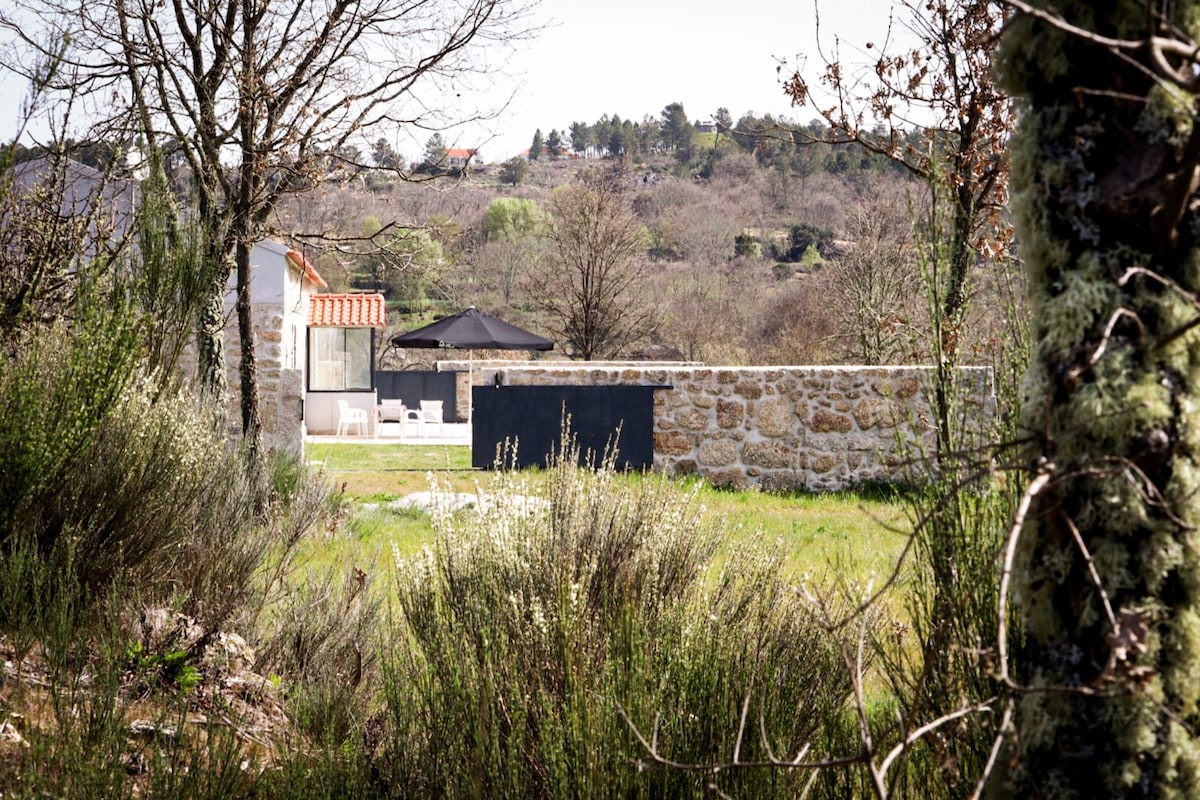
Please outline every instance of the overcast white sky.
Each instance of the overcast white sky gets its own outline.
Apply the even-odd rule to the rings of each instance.
[[[494,127],[497,139],[476,143],[464,140],[470,135],[455,136],[463,147],[479,144],[487,161],[501,161],[529,147],[535,129],[566,131],[572,122],[594,123],[603,113],[640,121],[646,114],[657,118],[668,103],[681,102],[690,120],[710,118],[719,107],[727,107],[735,119],[747,112],[785,116],[805,122],[816,116],[808,109],[793,109],[779,86],[776,69],[781,61],[794,67],[799,57],[808,65],[805,74],[815,78],[820,70],[813,0],[609,0],[601,3],[578,0],[543,0],[536,14],[546,27],[510,64],[510,70],[522,73],[516,98]],[[881,44],[887,33],[892,0],[820,0],[821,43],[831,52],[835,34],[842,40],[842,55],[862,63],[865,43]]]
[[[453,146],[478,147],[487,161],[501,161],[528,148],[535,129],[566,131],[573,121],[592,123],[605,114],[641,121],[646,115],[657,117],[668,103],[681,102],[690,120],[710,118],[719,107],[727,107],[735,119],[747,112],[785,116],[805,123],[815,115],[808,109],[792,109],[779,87],[777,69],[782,59],[785,73],[797,63],[806,64],[805,74],[815,78],[820,70],[813,0],[560,0],[541,0],[532,20],[541,30],[507,63],[504,76],[485,96],[463,99],[490,108],[515,92],[512,102],[500,117],[486,125],[444,132],[444,139]],[[844,61],[863,63],[866,42],[881,43],[887,32],[892,0],[820,0],[821,42],[830,53],[835,35],[841,39]],[[0,140],[11,140],[23,85],[10,79],[0,81]],[[429,133],[416,131],[402,148],[409,158],[417,157]]]

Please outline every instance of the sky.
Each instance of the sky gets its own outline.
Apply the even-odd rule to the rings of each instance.
[[[513,102],[477,143],[470,141],[473,131],[445,135],[465,147],[479,146],[486,161],[502,161],[528,148],[537,129],[567,131],[573,122],[595,123],[603,114],[640,121],[647,115],[657,118],[668,103],[681,102],[690,120],[707,119],[724,106],[736,119],[748,112],[806,122],[816,116],[811,109],[793,108],[782,92],[777,71],[782,61],[785,77],[800,63],[815,82],[821,67],[813,0],[612,0],[543,0],[535,15],[544,28],[507,66],[518,74]],[[887,33],[892,0],[820,0],[820,38],[826,53],[832,53],[836,34],[845,60],[867,63],[866,43],[880,44]]]
[[[494,121],[444,131],[443,138],[450,146],[478,148],[485,161],[497,163],[528,149],[537,128],[546,136],[554,127],[566,134],[573,122],[595,123],[604,114],[640,121],[647,115],[658,118],[666,105],[679,101],[690,120],[708,119],[722,106],[736,119],[748,112],[807,122],[815,116],[811,109],[793,108],[781,91],[779,67],[785,77],[798,66],[814,83],[823,63],[818,48],[815,0],[540,0],[529,19],[538,32],[522,44],[485,92],[462,98],[474,108],[493,108],[512,98]],[[832,54],[836,35],[845,62],[867,64],[866,43],[880,44],[887,34],[892,0],[819,0],[821,44],[826,54]],[[19,82],[0,75],[0,142],[11,139],[24,86]],[[430,133],[418,130],[399,143],[408,158],[418,158]]]

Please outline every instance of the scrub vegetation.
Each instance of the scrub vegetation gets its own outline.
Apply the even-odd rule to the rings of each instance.
[[[448,170],[439,139],[407,173],[383,140],[366,160],[337,125],[328,151],[288,136],[242,187],[271,183],[270,203],[233,210],[234,237],[204,217],[216,194],[187,198],[178,152],[153,136],[135,215],[65,203],[71,166],[61,160],[36,189],[9,181],[16,158],[67,154],[66,147],[4,153],[0,197],[0,790],[4,798],[685,798],[1192,797],[1200,786],[1196,543],[1197,208],[1196,3],[1063,3],[903,2],[922,45],[853,74],[831,59],[822,80],[839,102],[809,125],[716,112],[714,125],[690,125],[681,103],[637,124],[611,117],[534,137],[530,163]],[[696,479],[616,472],[612,453],[581,464],[570,437],[543,470],[472,470],[464,447],[313,445],[304,460],[261,452],[252,412],[231,441],[217,383],[179,370],[181,348],[210,322],[234,253],[270,224],[290,231],[336,287],[382,290],[397,321],[476,301],[556,336],[578,358],[647,356],[731,363],[921,362],[936,365],[929,453],[900,452],[931,467],[927,482],[820,496],[719,491]],[[981,423],[960,395],[955,366],[993,365],[997,413]],[[112,127],[71,153],[93,159],[105,183],[129,166]],[[257,159],[255,102],[269,103],[254,70],[232,69],[244,90],[242,158]],[[43,49],[30,75],[35,89],[88,87],[57,76],[67,54]],[[1010,220],[1016,219],[1032,309],[1016,275]],[[799,106],[811,100],[811,84],[797,71],[783,86]],[[243,399],[253,405],[253,350],[243,352]],[[105,65],[136,76],[136,47]],[[909,130],[903,114],[933,111],[931,127]],[[439,193],[398,179],[456,179]],[[268,30],[245,3],[244,35]],[[154,113],[143,96],[135,120],[147,132]],[[205,150],[217,182],[223,141]],[[405,353],[386,353],[381,367],[412,366]],[[602,297],[573,291],[603,277]],[[133,4],[99,4],[126,21]],[[1007,208],[1010,149],[1015,203]],[[0,27],[30,36],[3,14]]]

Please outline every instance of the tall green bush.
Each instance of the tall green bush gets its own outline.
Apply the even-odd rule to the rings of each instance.
[[[636,738],[631,725],[655,737],[662,757],[697,764],[727,763],[734,755],[744,702],[749,704],[741,758],[767,758],[760,731],[777,754],[793,753],[842,709],[846,690],[835,645],[812,622],[806,606],[780,577],[781,559],[764,546],[735,554],[716,576],[710,572],[718,531],[692,499],[659,478],[621,482],[610,468],[578,470],[570,454],[553,467],[543,495],[514,479],[502,481],[481,513],[439,516],[436,545],[399,566],[398,600],[401,611],[386,664],[387,736],[372,756],[390,791],[401,797],[629,797],[692,796],[714,781],[737,796],[794,796],[802,776],[780,771],[686,772],[660,769]]]

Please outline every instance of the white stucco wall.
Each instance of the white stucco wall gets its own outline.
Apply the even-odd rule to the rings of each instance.
[[[277,242],[263,241],[254,246],[251,253],[251,300],[264,446],[269,449],[301,454],[305,432],[303,416],[306,384],[304,376],[306,355],[309,287],[301,271],[287,260],[288,247]],[[230,392],[229,420],[239,431],[241,418],[239,385],[240,343],[235,312],[236,294],[236,274],[230,278],[225,297],[227,316],[225,344],[227,380]]]

